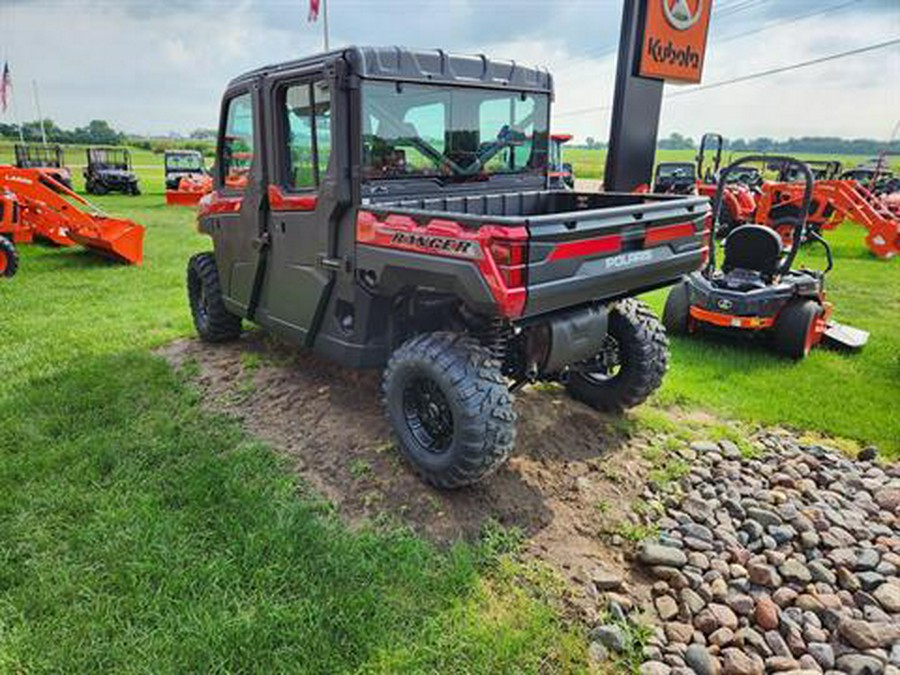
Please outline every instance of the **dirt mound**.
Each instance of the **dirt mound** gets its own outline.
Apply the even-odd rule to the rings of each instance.
[[[349,370],[282,344],[257,332],[250,332],[235,344],[212,346],[189,340],[173,343],[158,352],[175,367],[190,373],[204,393],[208,408],[236,416],[250,433],[267,441],[291,458],[302,478],[337,507],[340,514],[351,524],[386,516],[401,521],[432,540],[444,544],[460,538],[474,538],[489,519],[524,531],[529,551],[556,566],[564,575],[585,582],[597,566],[629,576],[621,552],[604,542],[603,532],[627,515],[632,501],[643,487],[647,468],[639,453],[639,442],[629,441],[621,418],[602,415],[569,399],[560,388],[527,388],[517,395],[516,408],[519,415],[517,449],[508,464],[479,486],[446,493],[425,486],[397,453],[380,401],[380,372]]]

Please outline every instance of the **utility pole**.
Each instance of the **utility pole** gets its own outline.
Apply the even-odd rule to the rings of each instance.
[[[38,86],[36,80],[32,80],[34,100],[39,120],[40,127],[43,145],[47,146],[47,141],[45,129],[44,120],[41,109],[38,91]]]
[[[324,41],[324,51],[327,52],[329,51],[329,38],[328,15],[328,0],[321,0],[322,2],[323,21]]]

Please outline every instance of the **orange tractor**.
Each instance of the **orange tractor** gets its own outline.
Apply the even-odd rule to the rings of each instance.
[[[59,246],[81,245],[106,257],[129,264],[142,264],[144,228],[132,221],[108,216],[60,182],[38,169],[22,169],[10,166],[0,166],[0,196],[3,206],[3,216],[0,220],[0,236],[9,241],[24,243],[37,239]]]
[[[19,226],[19,212],[18,201],[13,193],[5,190],[0,190],[0,277],[11,277],[16,273],[18,266],[18,255],[14,242],[25,239],[25,234]]]
[[[821,163],[830,165],[817,174],[825,177],[815,180],[807,220],[807,228],[818,233],[835,228],[847,219],[869,230],[865,241],[873,254],[881,258],[890,258],[900,252],[900,216],[885,195],[878,195],[856,180],[836,178],[840,173],[840,166],[836,163]],[[796,223],[800,218],[804,187],[794,174],[781,170],[778,181],[767,181],[762,184],[756,210],[756,222],[764,223],[779,232],[786,245],[790,239]]]

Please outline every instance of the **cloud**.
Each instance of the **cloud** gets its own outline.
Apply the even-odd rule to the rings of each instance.
[[[9,56],[20,114],[27,120],[35,116],[30,93],[31,79],[39,81],[43,112],[64,126],[82,125],[98,117],[130,131],[160,133],[215,126],[221,93],[230,78],[252,68],[321,50],[321,25],[306,22],[306,0],[0,0],[0,57]],[[551,68],[557,84],[555,128],[605,140],[608,133],[608,110],[567,116],[565,112],[611,104],[622,0],[571,0],[555,3],[537,0],[328,0],[332,44],[401,44],[487,54]],[[894,48],[765,79],[664,101],[661,134],[678,131],[696,136],[710,128],[732,136],[840,135],[886,137],[897,120],[900,49]],[[704,82],[713,82],[882,40],[900,34],[900,11],[895,0],[862,0],[840,10],[789,23],[785,20],[823,10],[820,0],[761,1],[717,0]],[[741,39],[732,36],[766,26],[772,27]]]

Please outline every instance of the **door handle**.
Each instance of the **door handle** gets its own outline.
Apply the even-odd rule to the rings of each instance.
[[[323,268],[337,271],[341,271],[345,265],[345,260],[338,258],[333,258],[329,257],[324,254],[319,254],[317,261],[318,265]]]

